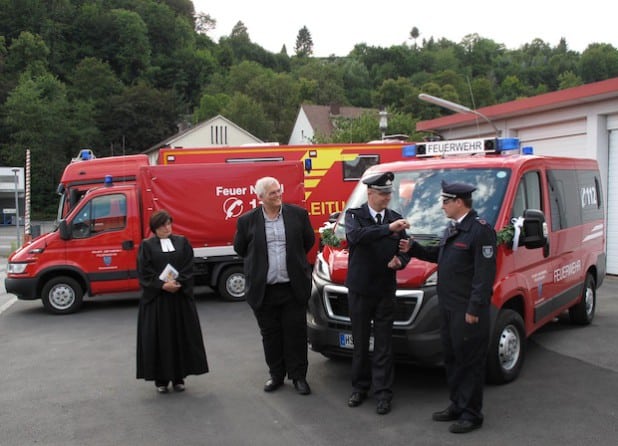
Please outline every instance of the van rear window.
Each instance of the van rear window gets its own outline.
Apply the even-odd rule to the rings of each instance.
[[[552,230],[555,231],[579,225],[586,222],[603,219],[604,217],[599,174],[597,171],[585,170],[555,170],[547,170],[547,178],[549,186],[551,221]]]

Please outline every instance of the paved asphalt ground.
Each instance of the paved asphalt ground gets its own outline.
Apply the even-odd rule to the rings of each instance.
[[[211,292],[198,295],[197,303],[211,369],[208,375],[188,378],[186,393],[156,394],[153,384],[135,380],[135,338],[137,307],[136,299],[89,301],[79,313],[66,316],[47,315],[40,301],[20,301],[5,293],[3,285],[7,258],[0,257],[0,446],[199,445],[263,446],[280,445],[497,445],[501,446],[542,445],[616,445],[618,436],[618,277],[607,277],[598,294],[597,314],[591,326],[577,328],[560,319],[534,334],[528,343],[528,355],[520,379],[505,386],[487,386],[485,392],[485,423],[482,429],[463,436],[448,433],[448,423],[431,422],[431,412],[444,408],[448,396],[442,370],[397,365],[392,413],[378,417],[372,399],[357,408],[347,408],[346,401],[350,391],[350,360],[330,360],[310,351],[308,379],[314,393],[309,396],[296,395],[290,383],[270,395],[261,390],[267,377],[258,329],[247,304],[224,302]]]

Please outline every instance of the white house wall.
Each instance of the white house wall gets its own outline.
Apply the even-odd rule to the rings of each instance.
[[[607,226],[606,230],[607,238],[607,272],[611,274],[618,274],[618,116],[610,123],[610,119],[607,123],[613,127],[609,132],[608,183],[608,188],[606,189],[607,205]]]
[[[303,109],[301,108],[298,115],[291,134],[289,142],[290,145],[311,144],[313,143],[314,134],[312,126]]]

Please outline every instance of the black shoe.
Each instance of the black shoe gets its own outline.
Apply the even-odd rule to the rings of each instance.
[[[307,395],[311,393],[311,390],[305,378],[301,378],[299,379],[295,379],[293,380],[293,384],[297,392],[298,393],[302,395]]]
[[[460,419],[449,427],[449,431],[452,433],[467,433],[473,430],[480,428],[482,425],[482,421],[475,421],[464,419]]]
[[[264,386],[264,391],[266,392],[270,392],[274,391],[283,385],[283,379],[279,379],[271,378],[267,380]]]
[[[367,398],[367,394],[365,392],[361,392],[355,391],[350,396],[348,400],[348,406],[351,407],[356,407],[360,405]]]
[[[173,383],[173,387],[174,391],[179,392],[181,392],[185,390],[185,388],[184,381],[182,380],[178,381]]]
[[[450,406],[442,411],[434,412],[432,415],[432,419],[435,421],[454,421],[459,419],[460,415],[452,406]]]
[[[165,385],[156,385],[156,388],[157,392],[163,394],[168,392],[168,388],[167,384]]]
[[[391,402],[388,400],[379,400],[377,405],[376,412],[381,415],[387,414],[390,412],[391,408]]]

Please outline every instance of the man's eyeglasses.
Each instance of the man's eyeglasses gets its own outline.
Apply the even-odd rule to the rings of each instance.
[[[455,200],[452,198],[444,198],[443,200],[442,198],[442,203],[444,204],[448,204],[449,202]]]

